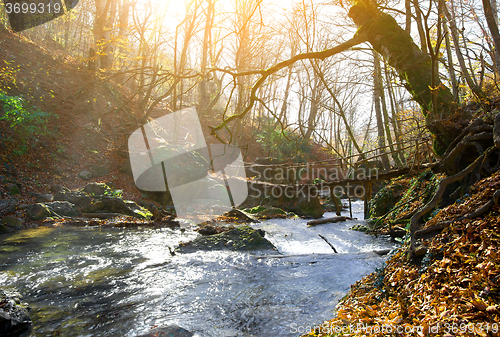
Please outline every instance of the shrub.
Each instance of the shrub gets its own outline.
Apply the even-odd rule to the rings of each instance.
[[[51,114],[43,111],[36,107],[29,106],[25,100],[20,96],[10,96],[0,91],[0,106],[1,110],[0,119],[8,122],[10,127],[15,131],[20,142],[20,143],[15,152],[19,154],[23,153],[28,149],[29,141],[36,137],[48,134],[47,126],[47,122],[51,115]]]

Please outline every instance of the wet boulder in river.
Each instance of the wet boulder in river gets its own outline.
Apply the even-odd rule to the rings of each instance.
[[[276,249],[271,242],[264,238],[265,233],[261,230],[255,230],[249,226],[243,225],[244,226],[239,226],[231,230],[220,233],[221,234],[199,236],[190,242],[182,245],[175,250],[184,253],[201,250],[225,250],[225,249],[241,251],[264,250],[274,250]]]
[[[35,221],[44,219],[48,217],[56,216],[67,217],[74,217],[80,214],[79,210],[75,206],[75,205],[67,201],[53,201],[55,202],[43,203],[37,203],[30,206],[26,209],[27,214],[30,219]]]
[[[140,219],[147,219],[153,217],[152,213],[146,209],[138,205],[132,201],[123,200],[119,198],[115,197],[103,197],[83,209],[83,213],[102,213],[102,212],[123,214],[126,215],[133,216]]]
[[[154,337],[158,336],[158,337],[162,336],[169,337],[192,337],[193,333],[183,328],[176,325],[168,325],[170,326],[161,327],[157,327],[144,334],[142,334],[136,337]]]
[[[84,192],[74,191],[61,191],[54,196],[54,200],[57,201],[66,201],[71,203],[80,208],[82,208],[86,207],[91,204],[92,198],[85,193]]]
[[[4,290],[0,289],[0,336],[20,336],[29,331],[31,327],[32,322],[29,316],[29,308],[27,304],[22,304],[20,301],[21,295],[15,291],[9,290]]]

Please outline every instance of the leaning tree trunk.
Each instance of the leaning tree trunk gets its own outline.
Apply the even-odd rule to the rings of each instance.
[[[447,128],[446,118],[450,116],[455,105],[453,96],[449,89],[439,81],[432,89],[432,69],[430,56],[422,52],[414,42],[409,34],[399,26],[395,19],[388,14],[382,12],[375,6],[371,0],[358,0],[356,4],[351,7],[349,14],[358,28],[356,35],[360,35],[368,41],[376,51],[380,53],[405,81],[408,90],[419,104],[426,119],[427,127],[435,136],[434,149],[437,155],[442,155],[453,140],[457,135],[453,129]],[[438,114],[433,113],[433,95],[436,95],[437,108]]]

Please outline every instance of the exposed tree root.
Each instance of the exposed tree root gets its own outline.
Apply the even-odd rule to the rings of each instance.
[[[472,172],[475,168],[479,166],[488,155],[496,148],[491,147],[487,150],[465,169],[454,175],[444,179],[440,182],[437,190],[430,202],[426,204],[423,208],[413,215],[410,221],[410,232],[411,236],[410,247],[410,257],[414,257],[416,247],[418,220],[438,205],[442,198],[445,190],[448,185],[454,182],[459,181],[463,179]]]
[[[444,171],[449,175],[453,175],[460,171],[459,167],[459,163],[463,156],[469,152],[465,151],[470,147],[475,147],[478,154],[485,152],[480,142],[483,141],[491,141],[493,138],[493,126],[489,124],[484,124],[483,119],[477,119],[472,122],[452,144],[444,155],[440,165],[440,171]]]
[[[437,224],[431,227],[420,230],[415,233],[417,237],[436,231],[441,230],[447,227],[453,223],[462,221],[468,219],[472,219],[482,215],[491,209],[495,205],[499,205],[500,194],[500,190],[497,190],[494,194],[491,200],[490,200],[485,204],[473,212],[463,216],[461,216],[453,220],[444,221]]]

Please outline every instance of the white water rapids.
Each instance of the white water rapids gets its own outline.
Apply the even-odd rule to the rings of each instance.
[[[55,228],[26,230],[15,234],[0,236],[0,284],[4,287],[17,287],[32,308],[33,330],[30,336],[47,336],[59,332],[59,336],[134,336],[146,332],[153,326],[176,324],[202,337],[259,336],[298,336],[302,327],[318,324],[333,317],[334,307],[353,283],[383,264],[383,258],[374,254],[372,250],[395,247],[385,238],[376,238],[348,229],[362,220],[307,227],[306,220],[278,219],[252,225],[266,231],[266,236],[277,248],[279,252],[259,252],[245,253],[225,251],[200,252],[171,256],[168,248],[196,237],[195,232],[166,229],[143,229]],[[355,217],[362,218],[362,202],[353,203]],[[339,254],[334,254],[331,248],[318,234],[323,235],[337,250]]]

